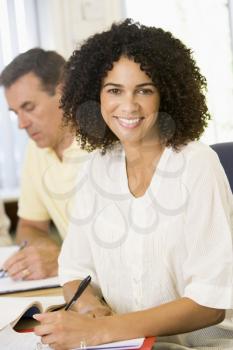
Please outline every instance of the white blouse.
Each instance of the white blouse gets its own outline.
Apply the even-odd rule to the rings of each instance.
[[[82,279],[90,274],[94,284],[110,306],[118,313],[123,313],[150,308],[183,297],[187,297],[204,306],[225,309],[233,309],[233,249],[232,245],[233,227],[233,197],[226,176],[215,152],[199,142],[191,142],[178,152],[169,147],[164,150],[149,187],[142,197],[136,198],[129,192],[125,162],[125,153],[119,145],[103,156],[97,151],[93,153],[80,175],[78,184],[79,188],[76,205],[70,217],[70,226],[68,234],[64,242],[59,260],[59,276],[62,284],[75,279]],[[208,331],[219,339],[220,335],[214,331],[220,326],[214,326],[206,329],[172,337],[161,338],[188,346],[195,346],[200,343],[206,344],[208,337]],[[227,324],[231,330],[230,317]],[[233,330],[229,334],[233,338]]]

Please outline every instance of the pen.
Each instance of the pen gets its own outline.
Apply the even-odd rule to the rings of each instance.
[[[27,242],[25,239],[19,246],[18,252],[19,251],[20,251],[26,247],[27,246]],[[5,277],[7,272],[7,271],[1,268],[0,271],[0,278]]]
[[[77,301],[77,300],[82,294],[85,290],[91,281],[91,276],[89,275],[83,280],[82,281],[77,289],[77,290],[74,295],[71,299],[67,304],[65,308],[65,312],[66,311],[71,307],[73,303]]]

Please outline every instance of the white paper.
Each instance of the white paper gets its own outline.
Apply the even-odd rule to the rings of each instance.
[[[33,332],[23,333],[18,333],[11,328],[11,326],[7,326],[7,327],[0,331],[0,349],[3,350],[34,350],[51,349],[47,346],[42,346],[40,341],[40,337],[35,335]]]
[[[0,331],[0,349],[3,350],[44,350],[52,350],[49,346],[41,344],[40,337],[36,336],[33,332],[23,333],[18,333],[13,330],[9,325],[7,327]],[[144,338],[135,339],[118,342],[106,344],[98,346],[92,347],[88,347],[85,349],[115,349],[119,350],[134,349],[140,348],[143,344]]]
[[[4,278],[0,278],[0,294],[2,294],[20,291],[26,291],[30,290],[47,288],[60,286],[59,282],[58,277],[53,277],[45,279],[37,280],[32,280],[28,281],[22,280],[15,281],[13,280],[9,277],[2,277]]]
[[[86,349],[100,349],[98,350],[105,349],[113,349],[120,350],[133,349],[137,349],[141,347],[143,343],[144,339],[145,338],[138,338],[129,340],[114,342],[100,345],[96,346],[87,346]],[[81,348],[75,348],[77,349],[72,349],[75,350],[81,350]]]
[[[54,305],[59,305],[64,303],[65,301],[63,296],[35,296],[33,297],[1,297],[0,300],[0,330],[4,328],[12,322],[13,322],[28,309],[29,306],[35,302],[42,304],[43,310],[46,310],[49,306]],[[1,346],[0,349],[1,350]]]

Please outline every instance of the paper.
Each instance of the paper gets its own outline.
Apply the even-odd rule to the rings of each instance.
[[[14,331],[11,327],[12,326],[8,326],[1,331],[0,332],[0,349],[3,350],[35,350],[50,349],[50,348],[46,346],[42,346],[40,341],[40,337],[35,335],[33,332],[23,333],[18,333]]]
[[[41,344],[40,337],[36,336],[33,332],[25,333],[18,333],[13,330],[10,326],[8,326],[1,331],[0,332],[0,343],[1,349],[8,350],[47,350],[51,349],[49,346]],[[93,347],[88,347],[85,349],[115,349],[120,350],[133,349],[137,349],[141,347],[145,338],[137,338],[139,339],[128,340],[119,342],[111,343]],[[78,350],[78,348],[74,350]]]
[[[24,291],[39,289],[42,289],[56,287],[60,286],[59,282],[58,277],[53,277],[45,279],[37,280],[33,280],[27,281],[21,280],[15,281],[13,280],[9,277],[2,277],[4,278],[0,278],[0,294],[4,294],[13,292]]]
[[[40,302],[44,311],[52,305],[62,305],[65,301],[63,296],[48,296],[44,297],[38,296],[35,297],[1,297],[0,300],[0,330],[4,328],[11,323],[12,323],[25,313],[26,310],[34,303]]]
[[[134,349],[138,349],[143,345],[144,339],[145,338],[138,338],[129,340],[114,342],[112,343],[104,344],[97,346],[87,346],[86,349],[100,349],[98,350],[105,349],[114,349],[119,350]],[[81,348],[75,348],[77,349],[72,349],[75,350],[81,350]]]

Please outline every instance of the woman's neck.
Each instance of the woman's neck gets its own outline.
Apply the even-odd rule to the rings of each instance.
[[[124,147],[126,158],[126,167],[128,182],[129,189],[132,194],[136,197],[140,197],[144,195],[150,184],[158,163],[165,147],[165,146],[158,142],[152,142],[142,145],[124,145]]]
[[[129,167],[135,170],[136,171],[141,169],[145,169],[145,167],[151,167],[153,163],[157,163],[156,160],[159,160],[162,153],[165,147],[166,146],[162,145],[160,141],[156,140],[145,143],[137,144],[124,144],[123,146],[125,151],[127,167]]]

